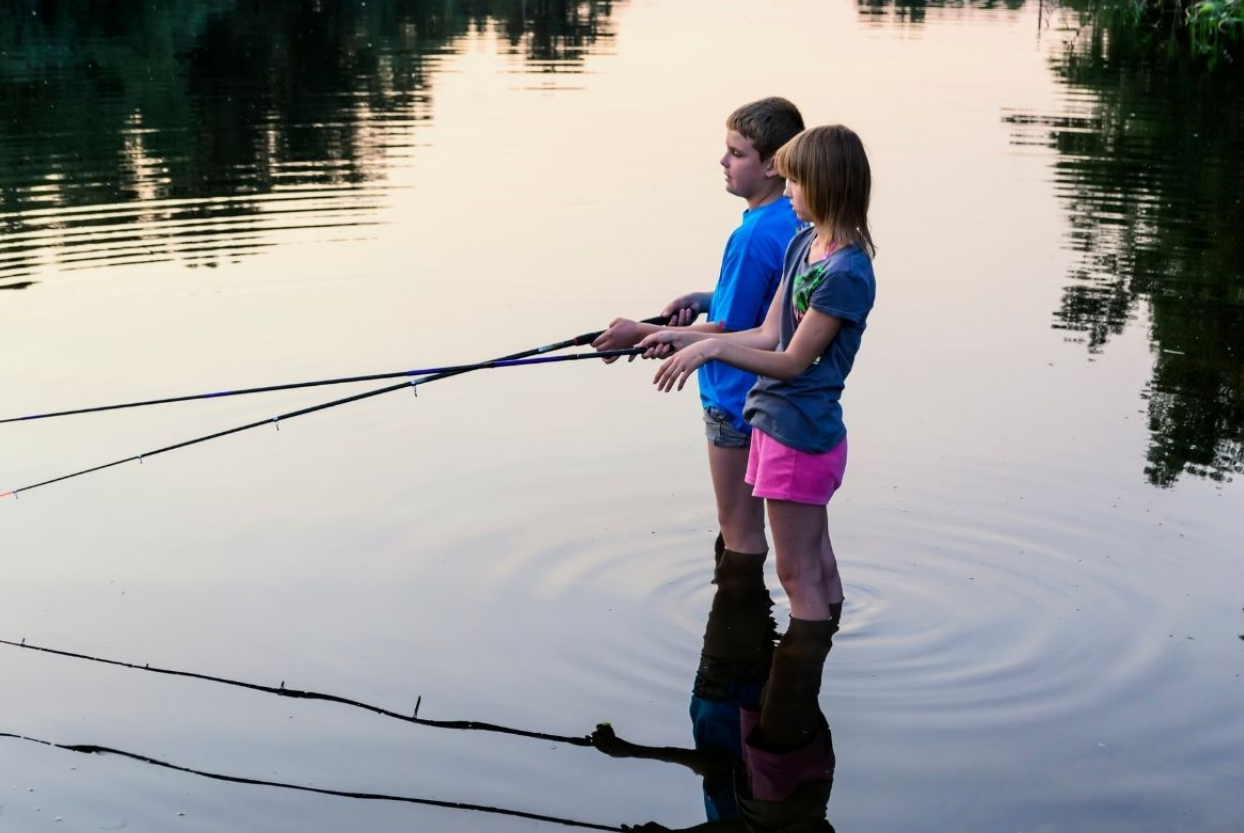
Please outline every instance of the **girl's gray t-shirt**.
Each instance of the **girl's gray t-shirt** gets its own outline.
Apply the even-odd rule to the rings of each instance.
[[[808,307],[841,319],[840,329],[817,360],[801,374],[786,382],[761,375],[748,395],[743,413],[748,422],[789,447],[811,453],[828,452],[847,435],[839,399],[858,351],[869,312],[874,304],[876,288],[871,259],[859,246],[851,245],[834,252],[828,259],[808,267],[806,259],[815,231],[810,226],[793,237],[785,256],[782,283],[778,295],[781,304],[778,351],[787,349],[798,325],[793,295],[796,275],[819,269],[824,275],[811,293]]]

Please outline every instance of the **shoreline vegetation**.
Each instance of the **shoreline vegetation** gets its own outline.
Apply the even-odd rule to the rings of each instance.
[[[1169,58],[1178,58],[1187,54],[1204,61],[1209,69],[1239,69],[1244,62],[1244,0],[1123,0],[1105,3],[1091,2],[1080,8],[1093,13],[1097,25],[1107,30],[1118,27],[1146,33],[1155,51]]]

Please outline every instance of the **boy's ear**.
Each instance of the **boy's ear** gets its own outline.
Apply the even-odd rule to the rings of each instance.
[[[776,167],[775,155],[771,155],[765,162],[764,174],[768,178],[780,177]]]

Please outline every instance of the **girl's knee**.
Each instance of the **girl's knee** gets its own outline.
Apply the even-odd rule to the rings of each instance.
[[[823,562],[818,558],[783,557],[783,553],[779,550],[776,561],[776,573],[779,581],[787,591],[789,596],[791,588],[821,583],[825,577]]]

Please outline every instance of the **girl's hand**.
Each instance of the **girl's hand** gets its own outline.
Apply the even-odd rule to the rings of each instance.
[[[653,382],[659,391],[668,392],[674,389],[676,384],[677,390],[681,391],[690,375],[701,366],[714,358],[717,343],[712,339],[698,341],[679,351],[665,361],[658,370]]]
[[[641,356],[646,359],[664,358],[687,346],[691,341],[687,333],[671,330],[663,330],[652,334],[641,340],[637,346],[647,350]]]

